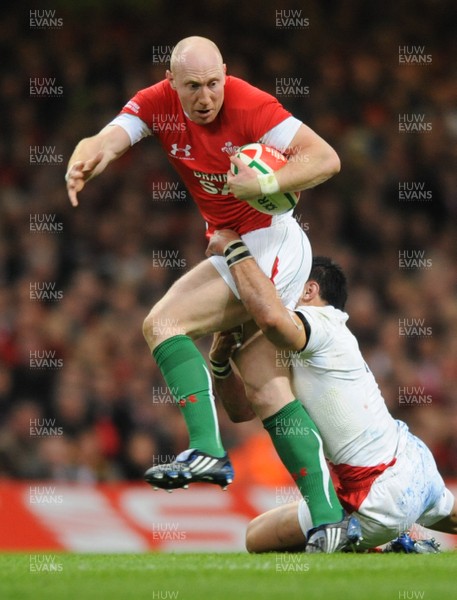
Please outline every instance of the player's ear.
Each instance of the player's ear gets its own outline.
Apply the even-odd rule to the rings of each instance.
[[[173,89],[176,89],[176,86],[173,74],[170,70],[167,69],[165,74],[168,81]]]
[[[306,282],[306,283],[303,296],[307,301],[313,300],[316,296],[318,296],[320,291],[320,287],[318,283],[316,281],[310,280]]]

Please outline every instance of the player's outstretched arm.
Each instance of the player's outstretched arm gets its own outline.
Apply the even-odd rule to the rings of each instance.
[[[109,163],[118,158],[130,147],[130,139],[126,131],[122,128],[116,125],[108,125],[101,130],[97,135],[87,138],[82,139],[77,145],[72,155],[69,160],[67,170],[65,177],[68,195],[71,203],[74,207],[78,205],[78,194],[84,187],[87,181],[99,174],[102,173]]]
[[[234,232],[230,230],[219,230],[213,235],[208,246],[207,255],[225,255],[242,301],[248,311],[262,331],[271,342],[280,348],[295,350],[300,350],[305,346],[307,339],[305,330],[301,321],[296,314],[287,310],[278,297],[274,285],[261,270],[252,256],[237,263],[236,258],[244,254],[243,248],[237,248],[234,252],[234,260],[230,259],[230,247],[235,242],[241,242],[241,238]]]

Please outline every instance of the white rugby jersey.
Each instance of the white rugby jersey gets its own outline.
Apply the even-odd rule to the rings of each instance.
[[[407,428],[390,415],[375,379],[364,360],[355,337],[345,325],[349,315],[331,306],[319,307],[299,306],[295,310],[303,315],[310,325],[310,336],[306,347],[292,362],[292,377],[294,392],[301,401],[320,431],[323,439],[325,457],[332,463],[368,467],[390,462],[396,455],[397,447]]]

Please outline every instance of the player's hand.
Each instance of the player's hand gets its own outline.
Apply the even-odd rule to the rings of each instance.
[[[214,333],[213,340],[209,353],[210,360],[221,363],[226,362],[238,348],[240,348],[242,344],[242,326],[238,326],[234,328],[226,331]]]
[[[253,169],[249,167],[239,158],[233,156],[230,159],[233,165],[237,167],[238,171],[235,176],[230,169],[227,174],[227,184],[230,192],[237,198],[241,200],[252,200],[263,196],[257,176],[257,172]]]
[[[94,158],[83,161],[78,161],[72,164],[65,176],[67,190],[70,201],[74,207],[78,206],[78,201],[77,194],[84,188],[85,184],[90,178],[94,176],[96,168],[104,158],[104,154],[100,151]]]
[[[236,232],[229,229],[215,231],[215,232],[210,239],[208,246],[206,250],[205,255],[208,257],[215,255],[222,256],[225,246],[230,242],[236,240],[241,239],[239,235]]]

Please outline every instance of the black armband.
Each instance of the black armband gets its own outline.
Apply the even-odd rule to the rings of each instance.
[[[229,360],[221,363],[221,362],[214,361],[210,359],[209,360],[212,372],[214,377],[218,379],[224,379],[228,377],[232,371],[232,368]]]

